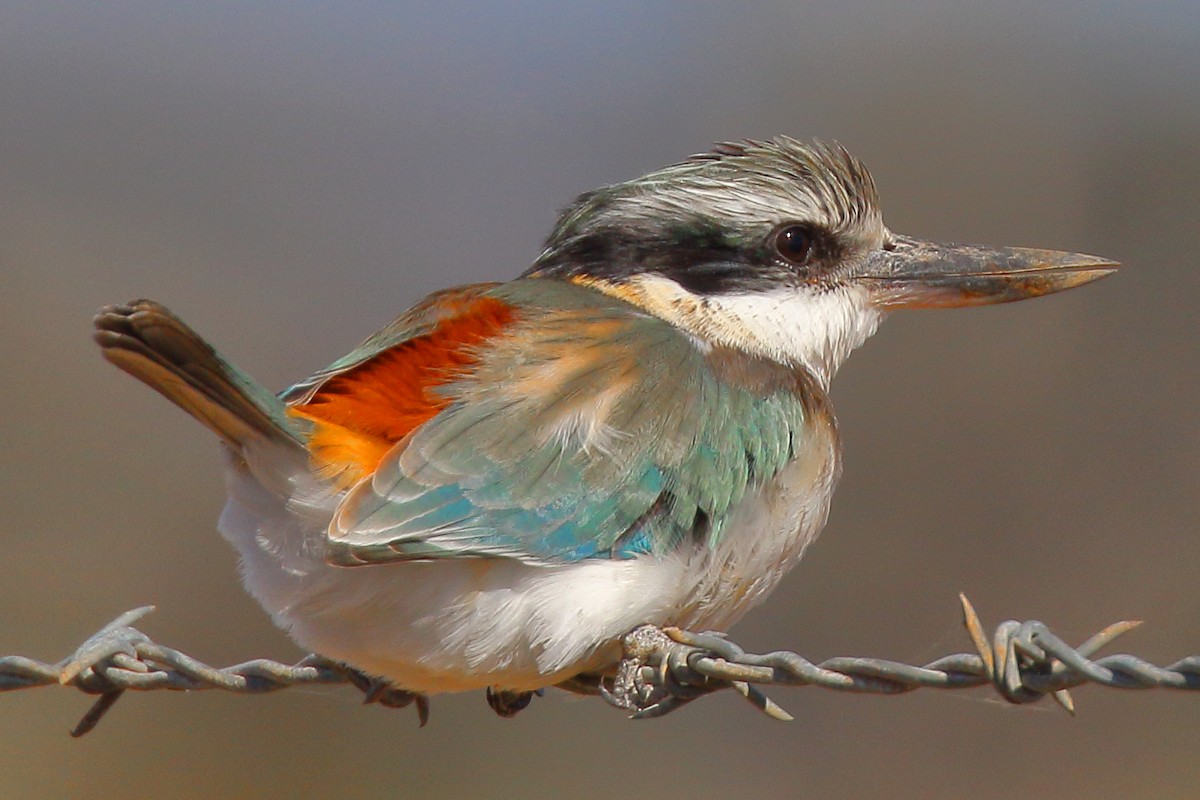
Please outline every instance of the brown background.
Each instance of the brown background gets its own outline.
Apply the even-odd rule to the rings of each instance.
[[[728,3],[725,11],[623,2],[573,10],[548,2],[438,10],[436,4],[42,3],[0,11],[0,473],[0,651],[57,659],[113,615],[146,602],[161,608],[143,627],[159,640],[216,663],[301,655],[240,590],[233,555],[212,529],[223,498],[215,443],[200,426],[100,360],[88,336],[95,307],[143,295],[168,303],[265,384],[279,388],[325,364],[427,292],[453,283],[517,275],[532,259],[558,208],[578,192],[677,160],[717,139],[786,133],[839,139],[874,168],[891,228],[922,237],[1071,249],[1113,257],[1128,265],[1120,275],[1071,294],[1010,307],[901,314],[847,364],[834,386],[848,463],[827,532],[774,597],[733,632],[750,649],[795,648],[810,657],[869,655],[919,661],[967,647],[957,622],[956,592],[967,591],[987,619],[1040,617],[1074,642],[1120,617],[1149,621],[1120,647],[1161,663],[1200,651],[1198,479],[1200,431],[1196,295],[1200,289],[1200,11],[1193,0],[1169,3],[1007,4]],[[260,698],[150,694],[126,698],[95,733],[79,742],[65,735],[88,701],[69,690],[44,689],[0,697],[0,797],[658,797],[1183,798],[1200,794],[1195,735],[1200,696],[1080,689],[1076,720],[1049,706],[1011,708],[982,691],[870,699],[801,688],[775,693],[798,721],[773,724],[731,696],[711,698],[661,722],[631,723],[601,703],[552,694],[512,721],[497,720],[478,695],[436,698],[427,730],[408,713],[361,707],[350,690],[301,690]]]

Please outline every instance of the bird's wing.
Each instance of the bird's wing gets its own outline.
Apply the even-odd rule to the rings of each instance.
[[[469,313],[445,316],[419,337],[406,339],[327,380],[293,411],[315,423],[313,453],[336,473],[339,461],[363,461],[347,471],[356,476],[329,526],[328,559],[342,565],[453,557],[507,557],[542,563],[665,552],[687,535],[718,537],[725,515],[751,484],[777,472],[789,459],[805,413],[800,397],[782,383],[749,387],[722,379],[706,354],[676,328],[625,303],[572,284],[530,278],[481,291],[466,301]],[[387,447],[362,460],[354,445],[323,445],[357,423]]]
[[[290,387],[280,394],[280,399],[294,405],[307,403],[327,381],[345,373],[398,345],[428,337],[441,326],[453,323],[457,319],[476,317],[487,312],[487,293],[500,284],[491,282],[462,286],[433,293],[368,338],[349,353],[308,378]]]

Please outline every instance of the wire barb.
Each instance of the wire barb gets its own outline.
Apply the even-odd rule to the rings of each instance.
[[[976,652],[945,656],[920,667],[876,658],[838,657],[815,664],[793,652],[748,653],[720,633],[640,626],[623,637],[624,657],[610,677],[579,676],[561,685],[566,690],[598,695],[636,719],[658,718],[712,692],[731,688],[770,718],[787,721],[793,718],[759,688],[765,686],[813,686],[860,693],[897,694],[921,688],[959,689],[989,685],[1008,702],[1024,705],[1049,696],[1068,712],[1075,713],[1069,689],[1088,682],[1123,689],[1170,688],[1184,690],[1200,690],[1200,656],[1190,656],[1163,668],[1125,653],[1092,659],[1096,652],[1142,623],[1127,621],[1110,625],[1074,649],[1038,621],[1004,621],[989,638],[978,615],[965,596],[960,595],[965,627]],[[364,693],[364,702],[399,708],[414,704],[422,727],[429,717],[429,699],[321,656],[311,655],[292,665],[260,659],[218,669],[157,643],[131,625],[155,609],[148,605],[122,614],[85,641],[70,657],[54,664],[20,656],[0,657],[0,692],[50,685],[68,685],[98,698],[71,733],[79,737],[91,731],[126,691],[219,689],[242,694],[262,694],[294,686],[352,684]],[[527,706],[532,694],[493,690],[488,693],[489,704],[503,716],[511,716]]]

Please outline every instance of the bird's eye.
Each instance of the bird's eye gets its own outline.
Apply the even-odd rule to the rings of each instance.
[[[779,256],[789,263],[795,266],[805,265],[811,253],[814,238],[811,230],[804,226],[798,225],[792,225],[781,230],[775,235],[774,246]]]

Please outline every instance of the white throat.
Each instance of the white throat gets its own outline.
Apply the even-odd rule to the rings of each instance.
[[[885,315],[869,303],[866,290],[855,287],[843,287],[822,292],[786,287],[767,293],[749,293],[707,297],[694,296],[673,280],[657,275],[648,274],[635,277],[620,293],[707,344],[729,346],[782,363],[801,364],[816,377],[825,388],[848,355],[876,331]]]

